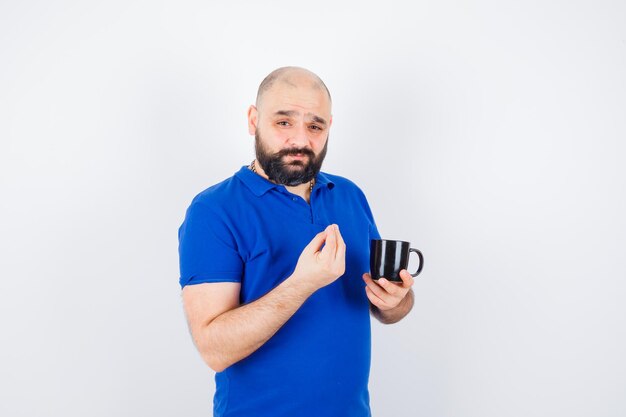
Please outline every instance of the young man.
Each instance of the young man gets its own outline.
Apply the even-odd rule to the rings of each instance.
[[[413,278],[404,270],[401,274],[403,284],[396,284],[383,279],[374,282],[368,273],[370,239],[380,238],[365,196],[357,186],[345,178],[320,172],[327,148],[329,132],[332,122],[330,93],[318,76],[303,68],[285,67],[273,71],[260,85],[256,103],[248,111],[249,133],[255,136],[256,159],[228,179],[205,190],[194,198],[179,231],[179,243],[182,296],[189,326],[196,346],[205,362],[217,372],[214,416],[327,416],[369,416],[370,325],[369,312],[382,322],[393,323],[405,316],[413,306]]]

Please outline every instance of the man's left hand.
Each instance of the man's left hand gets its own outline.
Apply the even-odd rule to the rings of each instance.
[[[365,288],[367,297],[372,304],[382,311],[390,310],[398,306],[402,301],[410,290],[414,283],[414,279],[404,268],[400,273],[401,283],[391,282],[384,278],[374,281],[369,273],[364,273],[363,278],[366,284]]]

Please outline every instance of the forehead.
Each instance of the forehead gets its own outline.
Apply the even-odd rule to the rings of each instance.
[[[259,112],[267,116],[271,116],[281,112],[288,112],[292,115],[302,114],[311,116],[315,115],[326,118],[330,117],[331,109],[331,105],[328,95],[322,86],[310,80],[281,80],[276,82],[266,91],[265,91],[259,104]]]

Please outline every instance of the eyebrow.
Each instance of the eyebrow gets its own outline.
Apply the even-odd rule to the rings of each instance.
[[[300,113],[299,112],[292,110],[279,110],[274,113],[274,115],[279,115],[283,116],[292,117],[296,116]],[[321,124],[325,126],[327,125],[327,123],[325,119],[321,117],[311,113],[307,113],[306,115],[310,115],[313,121],[317,123]]]

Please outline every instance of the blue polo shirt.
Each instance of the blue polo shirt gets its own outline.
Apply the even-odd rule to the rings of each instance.
[[[338,224],[346,245],[346,272],[338,280],[314,293],[271,339],[251,355],[215,375],[216,391],[214,399],[214,417],[256,416],[341,417],[370,415],[368,387],[370,364],[370,329],[369,304],[361,275],[369,270],[369,241],[380,237],[364,194],[355,184],[345,178],[319,172],[308,204],[304,199],[242,167],[234,176],[203,191],[194,198],[179,229],[180,286],[216,282],[241,282],[240,303],[249,303],[265,295],[292,274],[302,251],[315,235],[334,223]]]

